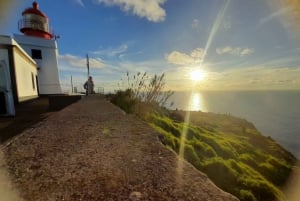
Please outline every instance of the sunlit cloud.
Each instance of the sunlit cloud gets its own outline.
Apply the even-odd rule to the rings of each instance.
[[[97,55],[102,56],[107,56],[111,57],[115,56],[124,57],[124,53],[128,50],[128,46],[127,44],[123,44],[118,47],[114,48],[101,49],[101,50],[94,51],[91,53]]]
[[[87,62],[86,58],[81,57],[69,54],[64,54],[66,55],[59,55],[59,62],[63,64],[64,65],[68,65],[72,67],[87,67]],[[103,68],[105,65],[101,58],[90,58],[89,60],[90,68]]]
[[[205,80],[201,82],[197,85],[197,89],[202,90],[270,90],[300,90],[300,67],[284,67],[280,68],[260,66],[249,66],[251,67],[239,68],[228,68],[224,70],[214,71],[209,71],[209,69],[206,69],[206,75]],[[168,88],[175,90],[188,90],[192,88],[192,84],[190,80],[189,74],[193,68],[182,68],[178,67],[173,71],[168,71],[167,76],[168,77],[167,82]]]
[[[211,74],[207,76],[207,81],[210,85],[210,89],[225,90],[251,90],[256,89],[254,90],[265,89],[299,89],[300,83],[300,67],[288,68],[289,67],[283,68],[261,67],[248,67],[250,68],[238,69],[229,69],[223,72],[215,73],[215,75]]]
[[[166,16],[166,11],[160,6],[162,5],[167,1],[165,0],[142,0],[144,1],[138,0],[96,0],[96,2],[106,4],[104,5],[111,6],[118,6],[125,12],[130,12],[140,17],[145,18],[150,21],[155,22],[159,22],[164,21]]]
[[[225,54],[229,54],[233,55],[242,56],[250,55],[254,53],[254,50],[249,48],[244,48],[244,49],[239,47],[235,47],[228,46],[221,48],[217,48],[216,51],[216,53],[220,55]]]
[[[205,54],[204,49],[200,48],[195,48],[197,49],[192,50],[190,54],[183,53],[178,51],[173,51],[169,54],[166,55],[165,58],[168,62],[169,63],[177,65],[185,66],[199,64],[204,56]]]
[[[254,50],[252,49],[246,48],[244,49],[240,52],[241,57],[242,56],[250,55],[254,53]]]
[[[148,75],[152,75],[156,74],[159,75],[168,70],[173,68],[165,66],[165,62],[158,60],[134,61],[121,61],[123,62],[105,60],[105,68],[90,68],[90,74],[93,78],[96,87],[104,87],[106,92],[112,92],[117,89],[118,89],[120,81],[126,74],[128,72],[132,75],[138,72],[147,72]],[[71,55],[63,55],[63,57],[60,61],[59,67],[61,74],[60,79],[66,90],[71,90],[70,79],[72,75],[74,85],[79,89],[83,90],[82,86],[87,76],[87,71],[85,58],[79,58],[75,56]],[[80,67],[75,67],[71,64],[70,60],[75,62],[82,59]],[[164,72],[160,67],[164,66]],[[169,72],[166,76],[168,77]]]

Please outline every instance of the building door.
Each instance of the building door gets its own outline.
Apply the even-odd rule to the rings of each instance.
[[[13,97],[11,83],[10,75],[8,67],[3,59],[0,62],[0,115],[3,116],[14,116],[15,114],[14,102]]]

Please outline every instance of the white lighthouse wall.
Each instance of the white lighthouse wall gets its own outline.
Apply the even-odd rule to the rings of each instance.
[[[18,102],[26,101],[27,100],[38,97],[38,87],[36,82],[37,72],[37,67],[35,62],[31,59],[29,55],[23,53],[18,47],[14,46],[13,50],[14,56],[15,74],[17,86],[18,98]]]
[[[14,38],[23,49],[30,55],[31,55],[36,62],[38,66],[38,77],[39,93],[43,95],[58,94],[62,94],[59,77],[58,62],[58,55],[57,44],[55,40],[50,40],[34,37],[22,35],[14,35]],[[34,58],[32,54],[32,49],[41,51],[41,58]]]

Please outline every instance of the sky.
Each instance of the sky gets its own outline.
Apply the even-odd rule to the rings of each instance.
[[[121,79],[125,77],[127,71],[132,76],[138,72],[146,72],[150,75],[166,73],[166,89],[177,90],[188,90],[192,88],[199,90],[300,90],[300,29],[298,23],[300,19],[300,2],[295,0],[147,0],[39,0],[39,8],[50,18],[50,23],[56,35],[61,35],[58,40],[60,77],[62,85],[67,89],[70,85],[71,75],[75,85],[81,88],[86,76],[86,53],[90,58],[90,72],[93,77],[97,87],[103,87],[106,92],[116,90],[120,88]],[[12,35],[19,32],[17,24],[22,12],[26,8],[31,7],[33,1],[25,0],[13,0],[5,3],[1,1],[2,11],[0,15],[1,35]],[[202,80],[197,82],[192,79],[190,73],[200,70],[204,75]]]

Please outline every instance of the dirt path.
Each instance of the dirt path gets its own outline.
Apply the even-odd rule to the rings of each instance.
[[[237,199],[219,189],[204,175],[187,163],[183,163],[183,173],[179,182],[177,174],[177,158],[175,154],[163,146],[158,140],[157,133],[144,122],[131,115],[127,115],[107,101],[97,96],[90,96],[52,115],[38,125],[24,132],[20,137],[16,138],[3,149],[4,156],[6,163],[0,163],[8,172],[14,186],[24,200],[83,200],[87,201],[98,200],[151,200],[155,201],[166,200],[176,200],[229,201]]]

